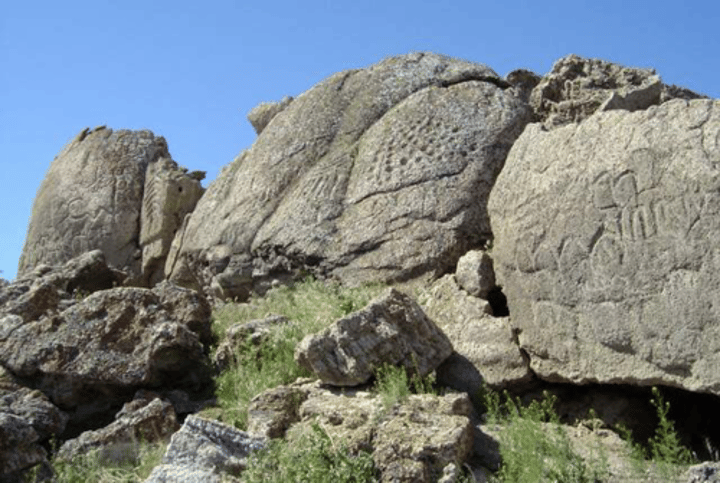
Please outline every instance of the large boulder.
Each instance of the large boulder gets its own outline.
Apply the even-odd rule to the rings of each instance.
[[[74,410],[79,416],[106,411],[129,400],[137,389],[145,387],[199,389],[209,381],[207,350],[211,340],[209,303],[196,292],[164,283],[152,289],[121,287],[85,292],[85,287],[93,289],[112,284],[114,272],[105,265],[100,252],[91,252],[36,277],[20,280],[0,291],[0,338],[0,363],[11,373],[30,386],[41,390],[63,409]]]
[[[323,381],[338,386],[355,386],[368,382],[382,365],[401,365],[408,371],[424,377],[431,372],[453,352],[452,344],[444,333],[427,316],[412,298],[390,287],[365,308],[339,320],[323,332],[306,336],[298,345],[295,352],[295,360],[303,367],[313,372]]]
[[[148,131],[113,130],[101,127],[93,130],[84,129],[53,161],[37,193],[23,253],[19,263],[18,274],[23,277],[40,264],[55,265],[63,263],[90,250],[99,249],[103,251],[110,265],[128,272],[137,284],[161,279],[164,260],[175,232],[181,225],[184,215],[191,211],[203,192],[199,182],[200,174],[187,174],[172,160],[165,140]]]
[[[273,117],[250,149],[239,156],[212,184],[177,237],[165,270],[174,280],[197,288],[214,286],[225,297],[246,297],[250,289],[297,272],[336,277],[351,284],[371,280],[397,280],[452,270],[460,255],[491,237],[485,201],[509,149],[530,118],[530,110],[517,89],[486,66],[428,53],[417,53],[384,60],[368,68],[337,73],[299,96]]]
[[[720,102],[708,100],[673,100],[643,111],[631,112],[620,110],[598,113],[579,123],[547,131],[539,125],[530,125],[516,142],[491,195],[489,208],[495,240],[493,251],[496,275],[507,297],[512,320],[518,330],[520,345],[530,358],[531,367],[543,380],[582,383],[624,383],[638,385],[662,384],[720,395],[720,274]]]

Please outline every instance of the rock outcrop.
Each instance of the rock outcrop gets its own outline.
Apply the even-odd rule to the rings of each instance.
[[[318,383],[300,380],[295,383],[268,391],[255,399],[249,422],[250,427],[263,428],[285,426],[290,429],[275,434],[284,435],[291,445],[317,423],[334,443],[346,445],[352,454],[361,450],[371,452],[382,482],[437,482],[444,472],[450,473],[453,467],[460,467],[472,452],[473,432],[470,416],[472,409],[469,398],[464,394],[450,394],[439,396],[429,394],[413,395],[395,402],[389,407],[384,406],[379,396],[370,392],[354,389],[340,391]]]
[[[185,215],[193,209],[202,192],[199,180],[205,175],[198,173],[188,175],[171,159],[166,141],[148,131],[113,130],[102,127],[93,130],[85,129],[54,159],[36,196],[24,249],[17,272],[21,278],[40,264],[57,265],[96,248],[102,250],[111,266],[126,271],[136,283],[145,284],[159,280],[170,244]]]
[[[108,288],[114,281],[115,272],[105,265],[102,252],[90,252],[55,269],[45,267],[32,277],[20,280],[0,290],[0,344],[0,364],[26,384],[42,391],[57,405],[74,413],[73,417],[91,418],[129,400],[137,389],[151,387],[173,389],[182,387],[196,389],[209,381],[206,352],[210,341],[210,304],[195,292],[165,283],[150,289],[124,287]],[[94,287],[107,288],[90,292]]]
[[[663,84],[654,69],[631,68],[602,60],[583,58],[573,54],[559,60],[555,63],[551,72],[542,78],[530,95],[530,102],[536,115],[548,129],[582,121],[594,113],[618,109],[628,111],[643,110],[675,98],[688,100],[705,97],[688,90]]]
[[[423,377],[430,373],[452,353],[453,349],[447,337],[425,314],[417,303],[411,297],[391,288],[363,309],[340,320],[321,333],[308,336],[301,341],[296,349],[295,358],[300,365],[315,373],[324,382],[339,386],[355,386],[368,382],[383,364],[404,366],[409,373],[416,373]]]
[[[720,252],[717,242],[720,229],[720,102],[708,100],[674,100],[639,112],[615,111],[598,113],[580,122],[547,132],[538,125],[530,125],[515,144],[490,198],[489,207],[495,239],[493,254],[498,281],[507,296],[512,320],[519,332],[519,343],[529,356],[532,369],[545,380],[590,383],[661,384],[720,395],[720,315],[717,289]]]
[[[486,66],[432,54],[421,53],[390,58],[368,68],[337,73],[291,101],[262,131],[256,142],[212,183],[176,240],[178,252],[167,258],[166,274],[179,283],[201,289],[216,285],[224,298],[247,297],[248,290],[303,270],[324,277],[335,277],[349,283],[408,279],[424,273],[438,274],[453,269],[460,255],[490,237],[485,201],[509,149],[530,118],[530,109],[514,88]]]

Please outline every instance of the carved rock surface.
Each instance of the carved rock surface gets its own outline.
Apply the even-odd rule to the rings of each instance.
[[[579,122],[596,112],[617,109],[632,111],[641,110],[675,98],[690,100],[705,97],[688,90],[663,84],[654,69],[631,68],[598,59],[583,58],[576,55],[568,55],[555,63],[550,73],[543,77],[539,84],[532,91],[530,101],[536,114],[548,129],[575,122]]]
[[[409,371],[425,376],[431,372],[452,353],[453,347],[445,334],[427,316],[412,298],[394,289],[390,288],[363,309],[341,319],[321,333],[307,336],[299,343],[295,353],[295,359],[302,366],[315,373],[324,382],[340,386],[355,386],[369,381],[375,371],[384,364],[401,365]]]
[[[544,380],[583,383],[625,383],[643,385],[664,384],[698,392],[720,394],[720,278],[720,101],[705,100],[674,100],[641,112],[616,111],[599,113],[576,125],[570,125],[547,132],[533,123],[514,145],[490,198],[489,207],[495,239],[493,254],[497,279],[506,295],[513,322],[519,329],[519,342],[530,358],[532,369]]]
[[[52,163],[36,195],[24,249],[19,264],[18,273],[21,277],[40,264],[58,265],[90,250],[99,249],[103,251],[110,265],[125,271],[140,282],[151,277],[157,269],[156,260],[161,250],[154,246],[155,240],[163,239],[161,245],[168,248],[177,227],[169,227],[193,208],[198,196],[194,195],[201,190],[198,180],[184,174],[171,159],[165,139],[147,131],[112,130],[101,127],[93,130],[85,129],[65,147]],[[168,179],[172,179],[186,190],[184,194],[170,192],[176,187]],[[148,273],[143,274],[142,250],[147,247],[145,268]],[[162,166],[147,169],[159,161]],[[139,242],[143,223],[143,243]],[[164,260],[159,264],[161,273]]]
[[[170,439],[171,435],[179,429],[173,405],[158,398],[147,398],[145,399],[136,399],[124,405],[122,410],[117,414],[114,422],[103,428],[82,433],[79,437],[66,441],[61,447],[55,458],[70,462],[74,457],[86,454],[90,451],[95,450],[99,451],[104,461],[121,460],[126,459],[137,452],[139,443],[150,443]]]
[[[226,272],[231,286],[226,297],[247,296],[239,282],[251,285],[302,269],[354,283],[372,280],[398,280],[453,269],[460,255],[490,237],[485,202],[509,149],[530,118],[530,109],[511,85],[486,66],[428,53],[417,53],[384,60],[368,68],[335,74],[293,100],[261,133],[254,145],[235,160],[210,186],[177,239],[178,253],[168,258],[166,273],[179,282],[208,288],[214,276]]]
[[[453,275],[445,275],[431,286],[424,308],[429,317],[436,322],[452,343],[455,353],[436,369],[438,382],[474,396],[484,383],[496,388],[504,388],[530,381],[531,375],[527,362],[523,357],[514,335],[510,319],[506,317],[498,318],[491,316],[492,311],[487,301],[472,296],[458,286]]]
[[[219,422],[191,415],[185,421],[181,429],[173,435],[163,460],[163,464],[155,468],[145,483],[184,482],[220,482],[222,473],[237,475],[247,467],[247,458],[251,452],[263,448],[266,443],[265,438],[250,434]]]

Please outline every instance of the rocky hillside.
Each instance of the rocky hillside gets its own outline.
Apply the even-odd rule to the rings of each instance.
[[[308,480],[301,468],[330,461],[319,482],[352,474],[363,481],[581,481],[719,481],[720,467],[712,462],[684,471],[690,460],[719,460],[720,438],[720,297],[715,276],[720,250],[720,102],[663,82],[655,72],[572,55],[559,60],[544,77],[521,69],[502,77],[487,66],[427,52],[386,59],[368,68],[337,73],[298,96],[259,105],[248,116],[259,137],[204,190],[202,173],[177,166],[165,140],[145,131],[84,130],[54,159],[37,195],[16,281],[0,286],[0,481],[74,481],[68,475],[91,454],[102,467],[126,460],[144,466],[146,446],[170,441],[162,459],[148,466],[147,482]],[[621,424],[648,446],[653,462],[639,472],[631,468],[630,447],[615,434]],[[516,433],[535,442],[524,454]],[[529,454],[544,455],[534,467]],[[300,301],[311,290],[313,303]]]

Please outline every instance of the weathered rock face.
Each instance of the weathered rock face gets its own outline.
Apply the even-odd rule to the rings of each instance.
[[[277,114],[283,110],[292,102],[293,98],[291,97],[284,97],[281,101],[277,102],[261,103],[250,111],[247,116],[248,120],[251,124],[258,135],[262,132],[269,123]]]
[[[196,389],[208,382],[206,349],[210,341],[210,306],[206,299],[195,292],[164,283],[152,289],[132,288],[110,288],[116,281],[116,272],[106,266],[101,252],[94,251],[72,260],[60,268],[40,267],[33,276],[18,281],[0,290],[0,363],[25,384],[41,390],[63,409],[74,410],[78,417],[101,413],[130,399],[139,387],[179,388]]]
[[[41,443],[51,435],[61,433],[64,429],[69,417],[56,407],[40,392],[18,385],[8,373],[0,366],[0,482],[21,481],[21,473],[29,468],[38,464],[48,464],[46,458],[47,454]]]
[[[474,250],[465,254],[459,259],[455,275],[455,279],[460,286],[472,296],[487,300],[491,290],[495,288],[495,278],[492,260],[486,252],[478,250]]]
[[[639,112],[616,111],[596,114],[581,123],[546,132],[538,125],[530,125],[514,146],[490,198],[489,207],[495,239],[493,254],[497,279],[503,287],[522,348],[529,354],[532,368],[543,379],[555,381],[644,384],[665,384],[693,391],[720,394],[720,302],[717,291],[720,262],[720,122],[720,102],[707,100],[673,101]]]
[[[437,379],[439,383],[467,393],[474,396],[486,384],[496,389],[522,385],[531,379],[530,369],[518,346],[511,322],[507,317],[493,317],[491,307],[487,301],[472,296],[458,286],[453,275],[446,275],[433,284],[429,292],[424,308],[429,317],[434,320],[451,341],[455,351],[437,370]]]
[[[171,159],[164,137],[156,137],[149,131],[113,130],[102,127],[93,130],[85,129],[55,158],[36,196],[25,245],[18,269],[19,276],[23,276],[39,264],[58,265],[95,248],[102,250],[111,266],[124,270],[140,283],[150,279],[157,280],[158,266],[162,267],[170,243],[185,214],[193,208],[202,191],[198,180],[184,174]],[[163,249],[156,245],[160,239]],[[147,260],[143,263],[143,249]],[[140,226],[144,227],[141,240]]]
[[[485,204],[490,189],[504,161],[507,151],[529,120],[530,110],[514,88],[485,66],[431,54],[419,53],[388,59],[366,69],[337,73],[298,97],[272,119],[251,148],[240,156],[208,189],[179,237],[177,255],[169,256],[166,271],[174,280],[204,288],[218,282],[228,297],[246,296],[248,286],[279,277],[302,267],[321,276],[335,276],[347,282],[405,279],[424,273],[438,273],[452,269],[460,255],[490,236]]]
[[[199,182],[205,177],[203,172],[193,172],[188,174],[169,158],[161,157],[155,162],[149,164],[146,173],[141,215],[140,236],[139,241],[142,252],[142,271],[144,279],[151,285],[158,283],[164,278],[164,266],[173,238],[181,226],[186,215],[191,212],[204,191]]]
[[[179,431],[173,435],[163,460],[163,464],[155,468],[145,483],[157,483],[182,481],[202,483],[227,481],[221,478],[222,473],[237,475],[247,467],[247,458],[251,452],[265,447],[265,438],[249,434],[219,422],[205,419],[195,416],[189,416]]]
[[[452,465],[461,466],[467,459],[472,449],[473,429],[470,421],[471,403],[466,394],[450,394],[439,396],[427,394],[413,395],[386,408],[377,394],[362,390],[340,390],[325,386],[316,381],[299,380],[292,384],[267,391],[256,398],[249,416],[249,426],[261,429],[266,435],[268,428],[283,429],[274,433],[276,437],[285,436],[290,445],[301,439],[312,424],[319,424],[333,441],[346,446],[351,453],[366,451],[371,452],[382,481],[435,482],[446,472],[450,472]]]
[[[629,111],[641,110],[675,98],[688,100],[704,97],[686,89],[663,84],[654,69],[631,68],[601,60],[583,58],[576,55],[569,55],[557,61],[549,74],[545,76],[533,90],[530,96],[530,102],[537,116],[547,129],[581,121],[596,112],[618,109]]]
[[[424,313],[417,303],[410,297],[391,288],[363,309],[340,320],[320,334],[306,336],[296,347],[295,359],[302,366],[313,372],[325,382],[340,386],[356,386],[369,381],[374,374],[383,364],[402,365],[409,371],[424,376],[430,373],[452,353],[453,349],[447,337]]]
[[[140,443],[151,443],[164,440],[169,440],[172,434],[179,429],[174,408],[171,404],[156,397],[152,398],[139,398],[125,404],[113,423],[101,429],[84,432],[78,437],[65,442],[56,455],[56,459],[69,462],[77,456],[86,454],[90,451],[99,451],[101,459],[105,461],[120,461],[137,455]]]

